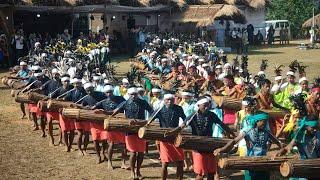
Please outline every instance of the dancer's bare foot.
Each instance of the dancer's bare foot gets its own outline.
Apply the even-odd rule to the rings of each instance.
[[[50,141],[49,140],[49,145],[50,147],[55,146],[54,142]]]
[[[85,156],[89,155],[85,149],[83,152],[84,157]]]
[[[42,134],[41,137],[44,138],[46,137],[46,134]]]
[[[104,153],[103,156],[103,161],[108,161],[108,159]]]
[[[124,164],[122,164],[121,167],[121,169],[129,170],[132,169],[128,166]]]
[[[114,168],[111,161],[108,161],[108,170],[113,170]]]
[[[142,180],[143,178],[143,177],[140,172],[137,172],[136,175],[137,175],[137,179]]]
[[[69,147],[66,147],[64,151],[66,152],[70,152],[70,151]]]
[[[20,118],[20,119],[24,119],[26,115],[27,114],[23,114]]]
[[[100,164],[102,162],[101,157],[96,157],[96,164]]]
[[[132,173],[131,172],[131,177],[130,175],[129,179],[134,180],[138,179],[137,178],[136,174]]]
[[[81,156],[84,156],[84,152],[81,150],[80,149],[78,154]]]
[[[34,127],[33,131],[39,130],[39,127],[35,126],[37,127]]]

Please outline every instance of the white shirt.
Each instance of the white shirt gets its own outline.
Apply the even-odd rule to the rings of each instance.
[[[16,43],[15,45],[16,49],[20,49],[19,50],[23,49],[23,38],[24,40],[23,36],[19,36],[15,35],[15,39]]]
[[[70,79],[73,79],[75,77],[76,73],[76,67],[70,67],[67,72],[68,72],[69,76],[70,74]]]

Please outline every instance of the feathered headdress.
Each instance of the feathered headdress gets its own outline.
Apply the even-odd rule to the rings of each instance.
[[[276,65],[274,68],[274,72],[276,75],[277,76],[281,76],[282,71],[282,67],[283,69],[284,65]]]
[[[289,97],[290,100],[293,104],[294,108],[298,110],[301,117],[305,116],[306,114],[307,116],[307,109],[305,104],[305,100],[307,95],[303,93],[298,93],[300,94],[293,95]]]
[[[315,88],[320,87],[320,77],[318,77],[314,79],[313,87],[311,88]]]
[[[302,61],[301,63],[300,61],[297,65],[299,75],[301,76],[299,77],[305,77],[306,71],[305,73],[305,69],[309,66],[303,65]]]
[[[247,70],[248,66],[248,56],[242,56],[241,59],[241,68],[243,71]]]
[[[298,68],[299,64],[297,60],[292,61],[289,65],[290,71],[294,72],[294,74],[297,70],[297,66]]]
[[[260,71],[265,71],[268,66],[268,60],[267,59],[263,59],[261,62],[260,69]]]

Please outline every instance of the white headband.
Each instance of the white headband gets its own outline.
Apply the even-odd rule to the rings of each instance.
[[[164,97],[164,99],[173,99],[174,97],[174,95],[172,94],[165,94]]]
[[[210,101],[206,98],[204,98],[200,100],[196,103],[199,105],[204,104],[209,102]]]
[[[275,79],[275,81],[283,79],[282,78],[282,76],[276,76]]]
[[[61,80],[62,82],[69,81],[71,79],[68,77],[62,77]]]
[[[89,88],[94,86],[90,83],[85,83],[84,85],[84,89],[88,89]]]
[[[193,93],[187,92],[181,92],[181,95],[184,96],[189,96],[193,97],[195,95]]]
[[[160,93],[161,91],[161,89],[156,88],[152,88],[151,92],[152,90],[152,93]]]
[[[27,64],[27,63],[22,61],[21,63],[20,61],[20,66],[26,66]]]
[[[137,88],[133,87],[132,87],[128,89],[127,93],[129,94],[133,94],[138,93]]]
[[[303,77],[299,79],[299,84],[300,84],[304,81],[308,81],[306,77]]]
[[[285,74],[288,76],[289,75],[294,76],[294,72],[290,71],[289,71]]]
[[[249,105],[249,102],[244,100],[242,101],[242,105],[246,106]]]
[[[114,89],[112,85],[106,85],[104,88],[104,92],[107,92],[115,90]]]

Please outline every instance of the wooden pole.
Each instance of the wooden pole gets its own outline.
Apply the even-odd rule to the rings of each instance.
[[[185,135],[179,134],[175,140],[175,146],[181,148],[185,149],[201,151],[206,152],[213,152],[215,149],[220,148],[226,145],[230,140],[231,139],[215,138],[204,136]]]
[[[143,139],[150,140],[157,140],[167,142],[171,142],[173,143],[176,137],[177,136],[164,136],[167,131],[173,130],[173,128],[164,128],[146,127],[141,127],[138,132],[138,136]],[[182,134],[189,135],[191,135],[192,134],[185,131],[183,131]]]
[[[284,162],[280,165],[280,172],[283,177],[294,177],[307,178],[311,178],[320,179],[320,158],[315,159],[297,160],[292,160]]]
[[[271,157],[264,156],[262,157],[242,157],[236,156],[238,157],[233,157],[223,158],[219,159],[219,163],[218,164],[221,169],[232,170],[253,170],[260,171],[269,170],[267,171],[277,170],[281,164],[282,163],[288,160],[297,159],[297,157],[295,156],[290,156],[278,157],[273,160]]]

